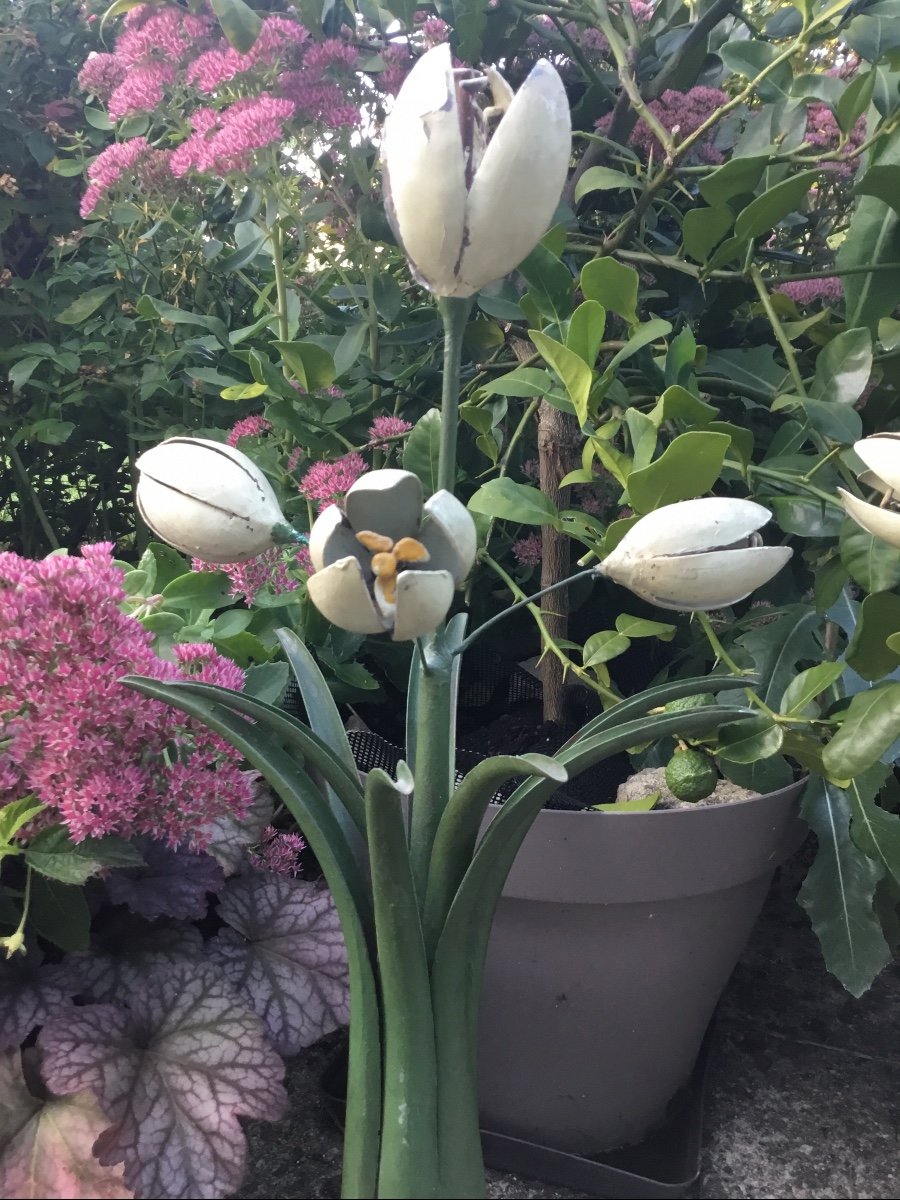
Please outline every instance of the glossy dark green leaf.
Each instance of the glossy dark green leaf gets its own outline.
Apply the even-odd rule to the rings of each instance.
[[[870,593],[888,591],[900,585],[900,551],[868,533],[848,518],[844,523],[840,536],[840,550],[841,562],[853,580]]]
[[[298,383],[309,393],[330,385],[337,376],[334,361],[328,351],[314,342],[301,340],[290,342],[275,341],[273,344]]]
[[[230,344],[228,331],[223,321],[218,318],[199,313],[186,311],[158,298],[144,294],[138,301],[136,307],[139,314],[147,319],[155,317],[174,325],[184,325],[202,328],[213,334],[226,349]]]
[[[471,498],[468,506],[471,511],[493,517],[523,524],[557,526],[559,522],[558,512],[552,501],[538,489],[514,481],[507,476],[487,481]]]
[[[622,317],[632,326],[638,324],[637,307],[639,276],[635,269],[610,257],[602,257],[591,260],[581,269],[580,284],[585,298],[599,302],[607,311],[611,311]]]
[[[851,406],[862,394],[869,380],[872,370],[873,358],[872,335],[866,327],[846,330],[836,335],[817,356],[815,379],[810,392],[816,398]]]
[[[559,324],[569,316],[572,310],[572,299],[575,282],[569,270],[562,261],[542,244],[538,244],[528,257],[520,264],[519,270],[529,285],[529,292],[543,315]]]
[[[900,262],[900,216],[895,209],[876,196],[861,195],[856,202],[847,234],[838,251],[836,263],[841,268],[863,267]],[[851,327],[863,326],[876,330],[879,319],[892,313],[896,305],[897,296],[896,281],[891,271],[875,271],[843,276],[847,325]],[[900,165],[900,137],[895,131],[877,158],[877,165],[883,168]],[[851,28],[860,20],[875,19],[858,17],[851,23]]]
[[[891,774],[891,768],[880,762],[851,781],[846,789],[852,810],[851,836],[856,846],[900,883],[900,815],[889,811],[875,802]]]
[[[161,592],[168,607],[185,608],[214,609],[229,603],[233,600],[231,593],[231,581],[225,573],[220,571],[198,571],[181,575],[166,585]]]
[[[843,521],[843,511],[827,505],[814,497],[801,495],[785,496],[773,496],[766,497],[766,504],[773,512],[776,522],[784,532],[812,538],[833,538],[839,534]]]
[[[841,726],[823,752],[823,761],[831,777],[842,779],[853,778],[877,762],[900,736],[900,682],[887,682],[853,696]]]
[[[427,411],[417,422],[405,441],[403,448],[403,468],[416,474],[422,483],[426,497],[430,496],[438,489],[438,471],[441,429],[441,411],[435,407]]]
[[[596,191],[629,189],[638,187],[638,182],[634,177],[619,170],[607,167],[598,166],[589,168],[578,180],[575,190],[574,197],[576,205],[585,196]]]
[[[66,884],[81,885],[89,878],[107,868],[140,866],[143,861],[137,850],[125,839],[112,835],[102,838],[88,838],[74,844],[64,826],[54,826],[40,831],[31,839],[25,852],[25,862],[42,875]]]
[[[719,729],[716,752],[718,758],[739,763],[752,763],[778,753],[782,745],[783,735],[781,727],[763,713],[746,720],[723,726]]]
[[[112,294],[118,290],[117,285],[105,285],[86,290],[55,316],[54,320],[60,324],[75,325],[80,324],[98,310]]]
[[[720,475],[724,458],[730,443],[730,438],[724,434],[701,431],[691,431],[680,435],[671,442],[660,458],[641,470],[632,471],[628,478],[628,492],[631,505],[636,511],[643,514],[670,503],[701,496],[710,490]]]
[[[840,128],[845,134],[849,134],[859,118],[866,110],[871,102],[877,77],[875,69],[868,71],[858,71],[850,81],[842,86],[841,94],[835,106],[835,114]]]
[[[684,249],[696,262],[704,263],[712,251],[730,231],[734,224],[735,214],[727,204],[721,204],[707,208],[695,208],[688,210],[683,220],[682,233]]]
[[[799,208],[812,186],[819,178],[818,171],[805,171],[791,177],[769,189],[750,203],[738,216],[735,223],[735,236],[741,238],[755,238],[772,229],[785,217]]]
[[[815,715],[814,701],[840,678],[845,668],[844,662],[823,662],[802,672],[793,679],[782,696],[779,708],[780,713],[787,716],[796,717],[806,715]]]
[[[88,949],[90,937],[90,913],[83,888],[33,872],[32,877],[29,913],[29,923],[38,934],[66,952]]]
[[[227,39],[240,53],[245,54],[251,49],[259,34],[262,24],[261,17],[243,0],[210,0],[212,8]]]
[[[892,672],[900,663],[900,654],[888,645],[888,639],[893,635],[900,633],[900,596],[892,592],[881,592],[865,596],[860,606],[856,630],[846,652],[847,663],[867,681],[874,681]]]
[[[719,411],[715,407],[701,400],[683,387],[676,384],[665,389],[657,403],[648,415],[651,421],[658,426],[669,420],[686,422],[686,424],[706,427]]]
[[[529,336],[537,349],[562,382],[573,405],[580,425],[587,421],[590,392],[594,376],[591,367],[574,351],[537,330],[531,329]]]
[[[628,636],[613,630],[604,630],[590,636],[584,644],[583,653],[583,667],[588,668],[600,665],[617,657],[629,649],[631,643]]]
[[[761,695],[767,705],[777,711],[783,697],[795,675],[798,664],[808,661],[816,662],[822,658],[822,645],[817,633],[822,619],[804,605],[796,605],[788,608],[773,621],[759,626],[738,637],[737,641],[751,656],[758,676]]]
[[[801,889],[799,902],[806,911],[821,944],[827,968],[855,996],[861,996],[892,957],[873,907],[874,890],[884,873],[884,867],[860,852],[850,838],[851,805],[845,790],[814,776],[805,789],[801,813],[818,838],[818,852]]]
[[[715,207],[724,205],[734,198],[754,191],[770,158],[769,153],[732,159],[703,178],[699,185],[700,193],[709,205]]]

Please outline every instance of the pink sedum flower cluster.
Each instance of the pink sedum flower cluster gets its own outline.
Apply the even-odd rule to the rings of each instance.
[[[272,423],[261,414],[253,414],[239,420],[233,425],[226,439],[228,445],[236,449],[241,439],[251,437],[260,437],[273,430]]]
[[[540,534],[535,533],[517,540],[512,545],[512,553],[521,566],[534,567],[541,565],[543,552],[542,539]]]
[[[297,834],[279,832],[276,827],[266,826],[257,849],[249,854],[250,863],[255,869],[295,878],[302,871],[301,854],[306,844],[303,838]]]
[[[123,573],[113,562],[111,543],[83,547],[81,557],[56,555],[34,562],[10,552],[0,554],[0,724],[3,750],[0,754],[0,806],[31,792],[49,808],[41,820],[63,822],[76,842],[88,837],[148,835],[169,844],[203,848],[203,824],[227,814],[243,817],[252,802],[252,789],[237,753],[203,725],[156,701],[144,698],[119,682],[123,675],[140,674],[167,681],[189,677],[238,689],[243,686],[243,672],[208,645],[175,645],[176,662],[162,661],[153,651],[151,634],[119,607],[124,598]]]
[[[298,490],[308,500],[316,504],[321,508],[341,500],[360,476],[369,468],[359,453],[354,451],[333,462],[319,462],[310,467],[298,484]]]
[[[698,130],[718,108],[728,102],[729,96],[720,89],[702,86],[697,86],[684,93],[668,89],[648,106],[663,127],[679,141],[683,141]],[[645,122],[639,121],[635,126],[629,139],[630,145],[641,151],[648,157],[652,154],[658,160],[663,154],[662,146]],[[690,155],[703,163],[718,164],[722,162],[723,156],[712,142],[712,130],[709,138],[700,140]],[[595,123],[599,132],[605,132],[611,123],[611,114],[607,114]]]
[[[168,131],[168,149],[157,149],[143,138],[133,138],[106,149],[89,167],[89,185],[81,206],[82,216],[89,216],[112,188],[120,187],[140,191],[156,189],[192,173],[222,175],[250,170],[259,151],[284,142],[287,122],[298,118],[336,129],[360,125],[360,108],[349,99],[358,56],[355,48],[340,37],[317,43],[299,21],[272,15],[263,18],[260,34],[247,54],[236,51],[221,34],[209,8],[191,14],[177,4],[142,4],[128,12],[112,52],[91,54],[79,74],[79,85],[106,104],[111,119],[117,121],[140,114],[156,114],[166,122],[165,102],[177,102],[178,114]],[[164,141],[155,130],[150,136],[156,144]]]
[[[809,105],[807,112],[807,123],[805,139],[815,150],[835,150],[841,142],[841,131],[835,115],[827,105],[818,102]],[[859,166],[859,158],[849,161],[824,160],[822,164],[823,168],[843,178],[849,178]],[[866,138],[866,119],[863,115],[858,120],[848,136],[846,144],[842,148],[842,154],[857,149]]]
[[[293,562],[286,558],[284,552],[275,546],[255,558],[238,563],[220,564],[211,564],[197,558],[192,559],[191,568],[195,571],[223,571],[231,581],[231,594],[236,597],[244,597],[250,604],[263,589],[268,588],[276,595],[296,590],[299,580],[291,573],[292,569],[299,569],[307,573],[312,573],[312,564],[307,547],[298,547],[293,554]]]
[[[369,445],[374,447],[387,445],[389,439],[403,435],[411,431],[413,427],[411,423],[400,417],[389,415],[383,415],[375,417],[368,431]]]
[[[836,276],[809,280],[788,281],[781,284],[774,290],[786,296],[800,306],[808,306],[817,300],[832,301],[840,300],[843,296],[844,292],[841,278]]]

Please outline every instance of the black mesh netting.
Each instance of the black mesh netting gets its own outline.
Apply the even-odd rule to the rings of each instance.
[[[517,664],[494,655],[469,652],[461,672],[458,709],[460,730],[487,725],[501,715],[523,710],[538,712],[542,694],[541,682]],[[546,807],[560,809],[581,809],[612,798],[610,794],[624,777],[623,760],[617,757],[571,780],[554,794]],[[405,755],[402,747],[372,731],[351,730],[347,736],[359,770],[365,772],[380,767],[393,775],[398,762]],[[473,766],[490,755],[457,747],[457,783]],[[304,712],[298,687],[292,679],[282,701],[285,710],[302,717]],[[514,791],[520,780],[511,780],[496,793],[494,799],[501,803]],[[556,745],[529,744],[525,749],[552,754]],[[499,747],[492,752],[522,753],[522,747],[505,750]]]

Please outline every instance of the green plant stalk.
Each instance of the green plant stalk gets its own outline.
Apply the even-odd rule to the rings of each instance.
[[[772,301],[758,266],[754,263],[750,268],[750,276],[761,302],[772,329],[785,357],[789,372],[798,395],[805,398],[807,394],[794,349],[773,306]]]
[[[60,543],[50,522],[36,489],[33,485],[17,449],[10,440],[6,439],[7,451],[15,473],[19,478],[21,486],[30,499],[35,515],[51,548],[57,551],[60,547]]]
[[[447,490],[453,492],[456,484],[457,438],[459,419],[460,369],[463,336],[472,304],[472,298],[440,297],[438,307],[444,326],[444,345],[440,440],[437,490]]]
[[[276,220],[270,231],[270,237],[272,247],[276,294],[277,315],[280,341],[289,341],[289,330],[287,306],[287,289],[284,265],[283,238],[281,227]]]

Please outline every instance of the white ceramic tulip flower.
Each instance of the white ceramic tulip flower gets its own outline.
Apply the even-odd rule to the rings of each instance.
[[[838,489],[846,513],[867,532],[895,547],[900,548],[900,456],[900,433],[883,433],[855,442],[854,451],[869,469],[858,477],[861,483],[881,493],[883,498],[880,505],[866,502],[843,489]]]
[[[147,451],[136,460],[139,479],[136,491],[137,508],[145,522],[156,535],[183,553],[201,558],[208,563],[231,563],[252,559],[273,545],[273,529],[287,526],[273,489],[259,468],[242,452],[225,444],[197,438],[173,437]]]
[[[683,501],[660,508],[640,519],[599,567],[598,571],[656,606],[681,611],[704,611],[726,607],[743,599],[774,576],[793,554],[789,547],[763,545],[758,531],[773,515],[764,507],[749,500],[712,497]]]
[[[410,640],[434,631],[447,615],[456,587],[464,580],[474,561],[477,545],[474,522],[465,507],[448,491],[439,491],[423,504],[422,486],[416,474],[396,469],[383,469],[362,476],[348,491],[342,512],[336,505],[326,508],[316,520],[310,534],[309,551],[316,572],[308,580],[309,597],[323,616],[342,629],[362,634],[390,633],[395,641]]]
[[[385,123],[382,151],[387,211],[419,282],[439,296],[467,297],[513,270],[530,253],[549,226],[565,181],[571,154],[571,119],[565,88],[553,65],[540,59],[516,94],[493,67],[481,72],[453,67],[450,46],[442,43],[421,56],[410,72]],[[477,89],[489,85],[494,104],[482,112],[477,103]]]

